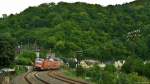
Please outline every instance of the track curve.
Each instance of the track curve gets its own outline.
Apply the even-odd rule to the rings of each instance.
[[[51,83],[50,83],[44,80],[38,76],[38,72],[36,72],[30,71],[32,72],[28,72],[24,77],[24,78],[27,82],[29,84],[53,84]]]
[[[60,72],[55,70],[50,70],[52,71],[43,71],[41,72],[31,71],[25,74],[24,78],[28,84],[89,84],[86,82],[82,81],[69,78],[62,75],[61,74]]]
[[[50,71],[52,72],[48,72],[49,77],[52,77],[67,83],[70,84],[89,84],[86,82],[82,81],[69,78],[59,74],[59,73],[56,72],[58,71]]]

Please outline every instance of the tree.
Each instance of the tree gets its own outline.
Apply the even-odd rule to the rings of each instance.
[[[5,35],[0,35],[0,66],[3,67],[7,67],[14,63],[15,55],[15,43],[14,39],[10,38],[12,37],[3,36]]]
[[[143,75],[149,78],[150,78],[150,70],[149,72],[150,68],[150,63],[146,63],[148,64],[145,64],[143,68],[144,68],[143,73]]]
[[[150,48],[150,41],[149,37],[150,27],[149,23],[150,23],[148,15],[149,15],[150,8],[149,6],[150,2],[147,0],[141,1],[139,0],[129,4],[119,5],[113,6],[103,7],[99,5],[95,5],[78,2],[79,3],[69,3],[61,2],[57,4],[52,3],[48,4],[42,4],[37,7],[30,7],[25,10],[19,14],[11,15],[6,18],[0,18],[0,33],[4,33],[8,32],[12,34],[17,40],[22,42],[26,45],[30,41],[31,46],[36,41],[41,47],[48,48],[52,48],[57,50],[61,55],[66,54],[63,56],[71,57],[70,52],[74,52],[77,49],[81,48],[88,51],[85,57],[102,60],[113,60],[125,59],[129,56],[135,56],[145,60],[150,60],[149,54]],[[139,30],[141,31],[135,34],[135,30]]]
[[[130,73],[135,72],[139,74],[140,75],[142,75],[144,66],[143,62],[140,58],[130,57],[126,60],[126,61],[122,68],[122,72],[123,71],[127,73]]]

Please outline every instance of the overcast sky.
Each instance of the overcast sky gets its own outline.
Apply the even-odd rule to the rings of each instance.
[[[8,14],[8,15],[12,13],[13,14],[18,13],[22,11],[30,6],[37,6],[42,3],[48,3],[53,2],[57,3],[61,1],[68,2],[72,2],[70,3],[75,2],[84,2],[94,4],[96,4],[94,3],[99,4],[104,6],[111,5],[120,4],[127,3],[135,0],[0,0],[0,16],[3,14]]]

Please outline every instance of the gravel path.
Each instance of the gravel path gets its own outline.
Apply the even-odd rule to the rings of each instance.
[[[28,84],[24,78],[24,75],[26,74],[21,74],[23,75],[20,75],[16,77],[12,80],[12,84]]]

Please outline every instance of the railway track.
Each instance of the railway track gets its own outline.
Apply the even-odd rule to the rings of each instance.
[[[39,73],[34,71],[30,71],[32,72],[28,72],[24,77],[24,78],[28,84],[57,84],[56,81],[58,82],[59,80],[61,82],[59,84],[61,83],[62,80],[62,84],[88,84],[88,83],[81,81],[69,78],[62,75],[56,71],[50,71],[45,73],[45,75],[47,75],[46,79],[40,78],[43,76],[40,77]],[[50,80],[50,78],[52,78],[56,80],[54,81]],[[51,83],[54,82],[56,83]]]
[[[56,79],[60,80],[69,84],[87,84],[89,83],[85,82],[73,79],[69,78],[59,74],[59,73],[56,72],[58,71],[50,71],[52,72],[48,72],[49,77],[52,77]]]
[[[32,72],[28,72],[24,77],[24,78],[27,82],[29,84],[52,84],[42,79],[38,76],[37,72],[30,71]]]

